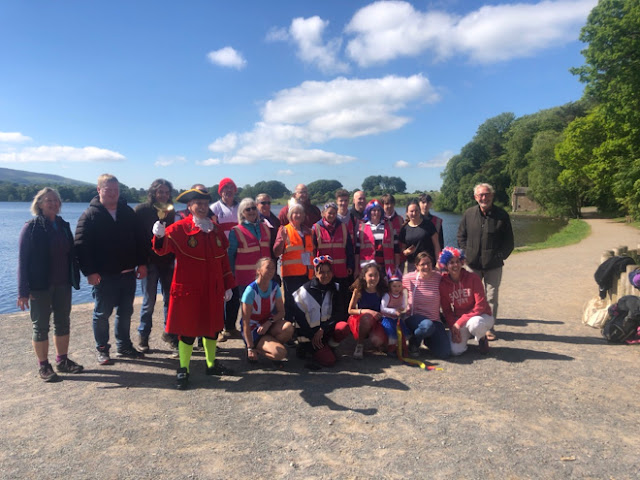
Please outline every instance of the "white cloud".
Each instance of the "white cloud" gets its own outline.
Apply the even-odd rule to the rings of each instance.
[[[205,166],[210,166],[219,165],[222,163],[221,159],[217,158],[208,158],[208,159],[201,161],[195,161],[196,165]]]
[[[159,156],[153,166],[161,167],[165,167],[170,166],[176,164],[181,164],[186,163],[186,158],[183,156]]]
[[[411,166],[411,164],[410,163],[403,160],[400,160],[394,163],[394,165],[395,168],[407,168]]]
[[[273,27],[268,31],[266,35],[265,40],[269,42],[277,42],[286,41],[290,39],[290,37],[287,29],[283,27]]]
[[[283,170],[279,170],[278,173],[279,176],[291,176],[294,174],[293,170],[289,169],[285,169]]]
[[[454,156],[454,152],[450,150],[445,150],[432,158],[425,162],[419,162],[417,167],[424,168],[438,168],[445,167],[450,159]]]
[[[33,140],[30,137],[26,136],[19,132],[0,132],[0,143],[20,143],[29,141]]]
[[[210,151],[217,152],[225,152],[233,150],[236,147],[238,139],[236,133],[229,133],[223,137],[218,139],[211,143],[208,147]]]
[[[362,8],[353,17],[344,31],[355,36],[348,43],[346,49],[347,55],[362,67],[379,64],[404,56],[415,56],[430,50],[439,60],[458,54],[466,55],[474,62],[489,63],[530,56],[540,50],[575,40],[591,9],[597,4],[597,0],[548,0],[533,4],[517,3],[483,7],[462,17],[438,11],[421,12],[405,1],[379,1]]]
[[[238,164],[252,164],[262,161],[284,162],[289,164],[318,163],[334,165],[357,160],[353,157],[318,149],[313,146],[334,139],[342,139],[382,133],[400,128],[410,121],[409,117],[398,115],[401,110],[419,103],[438,101],[439,96],[426,77],[419,74],[408,77],[391,76],[371,79],[348,79],[340,77],[328,82],[307,81],[294,88],[282,90],[264,104],[261,121],[257,122],[252,130],[244,133],[230,133],[217,139],[208,147],[212,150],[226,153],[223,163]]]
[[[314,16],[309,18],[295,18],[291,23],[289,30],[289,36],[297,45],[297,54],[299,58],[305,62],[315,65],[322,71],[326,73],[345,72],[348,70],[348,65],[338,59],[341,45],[341,39],[337,38],[324,43],[323,38],[323,33],[330,22],[323,20],[319,16]]]
[[[37,147],[29,147],[16,151],[5,153],[0,153],[0,163],[20,163],[43,162],[53,163],[70,162],[114,162],[125,161],[126,159],[122,154],[109,150],[91,146],[79,148],[68,146],[41,146]]]
[[[209,52],[207,56],[211,62],[220,66],[238,69],[238,70],[242,69],[246,66],[247,62],[240,53],[230,46],[227,46],[218,50]]]

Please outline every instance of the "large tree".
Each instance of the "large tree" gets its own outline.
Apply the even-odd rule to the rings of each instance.
[[[585,58],[585,65],[572,70],[586,86],[585,94],[599,102],[599,113],[605,138],[595,150],[595,157],[600,165],[607,164],[613,178],[612,189],[608,195],[616,197],[618,205],[636,215],[640,214],[640,2],[636,0],[601,0],[591,12],[579,38],[589,46],[581,52]]]

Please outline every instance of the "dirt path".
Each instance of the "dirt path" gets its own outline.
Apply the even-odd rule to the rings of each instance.
[[[351,346],[346,344],[340,364],[334,369],[308,373],[295,358],[280,372],[263,363],[254,369],[241,359],[243,352],[239,340],[226,343],[219,354],[240,376],[220,380],[205,377],[202,352],[194,355],[191,391],[179,392],[173,389],[176,360],[169,358],[155,328],[151,344],[160,350],[141,361],[120,361],[110,367],[97,367],[93,353],[89,305],[73,307],[71,357],[84,364],[87,372],[47,385],[36,378],[28,314],[0,315],[2,382],[0,386],[0,419],[4,428],[0,440],[0,479],[98,478],[103,479],[354,478],[637,478],[640,474],[640,438],[638,404],[639,347],[605,345],[598,332],[580,325],[581,304],[597,292],[593,277],[602,250],[621,245],[636,246],[640,240],[638,230],[601,220],[591,220],[592,235],[577,246],[513,255],[507,262],[501,292],[499,335],[490,356],[482,358],[473,347],[461,358],[439,363],[444,371],[424,372],[381,356],[369,356],[361,363],[348,358]]]

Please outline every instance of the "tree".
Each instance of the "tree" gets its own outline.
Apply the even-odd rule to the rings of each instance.
[[[599,102],[598,114],[603,130],[604,138],[599,146],[592,149],[596,163],[594,170],[602,170],[603,165],[613,180],[609,196],[615,196],[617,205],[636,216],[640,216],[640,108],[640,3],[636,0],[602,0],[592,10],[580,35],[580,40],[589,45],[582,52],[586,63],[582,67],[571,69],[585,85],[585,94]],[[588,141],[589,148],[593,146],[593,141]],[[603,192],[595,192],[599,197]]]
[[[377,175],[375,176],[369,176],[364,179],[362,183],[362,190],[364,191],[369,195],[379,195],[385,193],[404,193],[406,190],[406,182],[399,177],[393,177]]]

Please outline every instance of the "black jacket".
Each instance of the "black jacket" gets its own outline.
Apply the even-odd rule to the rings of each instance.
[[[28,296],[30,291],[44,290],[50,287],[50,242],[51,236],[48,230],[49,225],[45,217],[40,215],[27,222],[21,233],[18,276],[19,296]],[[80,278],[78,265],[75,257],[73,236],[71,232],[69,223],[57,215],[56,222],[68,241],[70,247],[68,259],[69,273],[69,279],[71,284],[75,289],[79,289],[79,282]]]
[[[145,239],[145,244],[147,263],[166,265],[174,263],[175,258],[173,254],[169,254],[162,256],[157,255],[152,249],[152,239],[153,235],[152,230],[153,226],[159,219],[156,208],[149,202],[139,204],[135,208],[135,212],[142,226]],[[166,227],[174,223],[176,214],[175,210],[171,210],[163,220]]]
[[[626,266],[634,263],[634,261],[631,257],[625,256],[615,256],[608,259],[599,266],[594,275],[594,278],[599,287],[599,295],[603,300],[606,296],[607,292],[619,278],[620,274],[626,270]]]
[[[501,267],[514,249],[514,240],[512,228],[509,216],[503,209],[493,205],[488,213],[484,216],[479,206],[470,207],[464,213],[459,226],[457,237],[459,247],[465,251],[467,264],[472,268],[479,270],[488,270]]]
[[[331,294],[331,315],[328,320],[315,327],[311,327],[308,323],[304,313],[294,301],[294,314],[297,325],[297,335],[311,339],[318,329],[322,327],[325,337],[332,334],[338,321],[347,320],[343,317],[344,308],[342,296],[338,294],[339,285],[333,281],[326,285],[321,285],[317,278],[313,278],[299,288],[306,290],[315,301],[321,306],[323,302],[323,298],[325,294]]]
[[[86,276],[96,273],[103,274],[115,274],[147,264],[144,233],[141,224],[133,210],[129,207],[124,199],[120,198],[118,202],[115,221],[96,195],[78,221],[75,236],[75,243],[76,253],[82,273]]]

